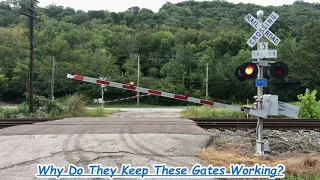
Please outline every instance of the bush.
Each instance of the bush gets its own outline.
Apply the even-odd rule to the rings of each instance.
[[[299,114],[299,118],[320,118],[320,101],[317,101],[316,98],[317,91],[315,90],[314,89],[311,93],[309,89],[306,89],[305,93],[303,96],[302,94],[298,95],[300,110]]]
[[[18,109],[14,108],[3,108],[1,113],[4,119],[5,118],[13,118],[17,117],[17,116],[19,113]]]
[[[34,94],[33,97],[33,110],[34,112],[42,109],[50,100],[49,101],[46,97],[42,96],[41,96]],[[29,98],[27,95],[27,102],[29,102]]]
[[[63,113],[63,109],[60,105],[59,107],[59,104],[53,101],[50,101],[46,103],[45,106],[44,112],[48,114],[49,114],[49,116],[54,118],[61,117]]]
[[[78,94],[73,95],[69,96],[68,96],[64,109],[64,116],[67,117],[80,117],[85,115],[85,103],[82,96]]]
[[[19,113],[26,116],[28,115],[29,111],[27,103],[23,103],[19,105],[18,108]]]

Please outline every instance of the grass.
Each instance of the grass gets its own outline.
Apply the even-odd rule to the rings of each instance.
[[[100,107],[101,108],[93,109],[86,109],[85,116],[90,117],[107,117],[112,114],[115,113],[117,113],[121,111],[118,109],[104,109]]]
[[[100,106],[99,108],[93,109],[86,109],[84,113],[80,113],[82,114],[77,117],[107,117],[112,114],[120,112],[120,109],[115,109],[117,108],[111,109],[102,109]],[[26,115],[19,112],[20,111],[18,107],[0,107],[0,118],[22,118]],[[36,117],[50,117],[50,115],[45,113],[42,113],[35,116]],[[73,117],[71,116],[66,116],[69,117]]]
[[[193,107],[189,107],[185,110],[182,112],[181,116],[185,118],[244,118],[246,114],[244,112],[232,111],[227,109],[221,108],[215,108],[207,106],[202,106],[198,107],[194,106]]]
[[[255,163],[260,165],[264,164],[268,166],[276,166],[279,164],[284,164],[286,168],[284,174],[286,175],[286,179],[295,179],[299,180],[306,179],[320,179],[320,153],[314,153],[306,155],[302,154],[293,154],[295,153],[281,155],[277,156],[272,156],[260,157],[254,156],[252,151],[253,147],[249,145],[242,145],[226,143],[225,142],[221,143],[220,140],[213,147],[207,148],[202,150],[200,154],[200,158],[207,163],[212,165],[216,167],[221,166],[228,168],[230,164],[243,164],[247,166],[253,166]]]

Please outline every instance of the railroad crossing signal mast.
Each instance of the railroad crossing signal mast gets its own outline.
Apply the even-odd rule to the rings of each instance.
[[[278,13],[272,12],[267,19],[263,23],[263,10],[258,10],[257,15],[258,19],[254,18],[250,13],[245,17],[245,21],[246,21],[257,30],[250,38],[247,43],[252,49],[257,43],[257,50],[252,50],[252,59],[258,59],[254,62],[247,62],[243,64],[236,68],[235,72],[235,76],[239,81],[243,81],[252,79],[256,79],[257,94],[255,106],[253,108],[249,107],[245,111],[253,111],[248,114],[254,114],[258,117],[257,128],[256,150],[256,154],[261,156],[265,155],[265,152],[269,151],[268,144],[265,144],[263,139],[263,118],[274,115],[278,115],[281,110],[278,105],[283,102],[278,102],[278,96],[274,95],[263,95],[263,87],[267,87],[267,82],[273,79],[283,79],[287,76],[288,72],[288,68],[286,64],[280,62],[276,62],[264,60],[262,59],[267,58],[277,58],[277,51],[268,49],[268,42],[261,42],[261,38],[264,36],[272,43],[277,46],[281,40],[269,30],[272,25],[279,17]],[[287,105],[288,108],[290,106],[293,113],[298,113],[299,109],[297,106]]]

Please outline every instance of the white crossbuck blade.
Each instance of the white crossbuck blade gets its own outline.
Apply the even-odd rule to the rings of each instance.
[[[276,46],[280,43],[281,40],[276,35],[272,33],[269,29],[273,24],[279,17],[278,13],[272,12],[266,20],[262,23],[261,23],[253,16],[249,13],[245,18],[245,21],[249,23],[250,25],[256,29],[256,31],[250,38],[247,42],[247,43],[251,48],[264,36],[271,42]]]

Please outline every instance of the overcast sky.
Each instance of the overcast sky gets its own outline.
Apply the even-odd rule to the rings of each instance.
[[[61,5],[65,7],[71,7],[77,10],[79,9],[84,11],[93,10],[108,10],[113,12],[117,12],[124,11],[131,7],[136,6],[143,8],[147,8],[153,10],[154,12],[158,12],[159,8],[168,1],[175,3],[183,1],[181,0],[39,0],[39,6],[44,7],[51,4]],[[286,4],[291,4],[296,0],[226,0],[234,3],[240,3],[238,2],[257,4],[266,6],[268,5],[272,5],[276,6]],[[303,0],[306,2],[320,2],[320,0]]]

